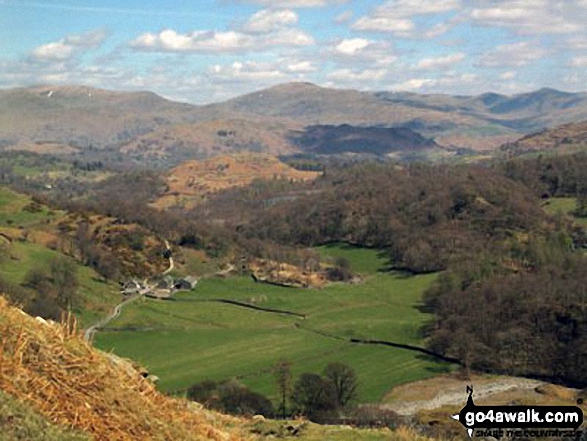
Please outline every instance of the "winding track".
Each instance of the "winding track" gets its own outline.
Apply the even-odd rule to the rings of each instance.
[[[136,300],[137,299],[150,293],[155,286],[147,286],[136,294],[126,299],[117,305],[116,305],[111,314],[101,320],[95,324],[86,329],[84,333],[84,337],[86,341],[92,341],[94,335],[97,330],[105,326],[120,315],[124,306]],[[173,257],[169,256],[169,268],[161,274],[166,275],[174,269],[174,264]],[[167,250],[170,250],[170,243],[165,239],[164,242]]]

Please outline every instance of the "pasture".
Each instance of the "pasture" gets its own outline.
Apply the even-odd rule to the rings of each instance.
[[[436,275],[410,276],[400,273],[382,272],[388,261],[375,250],[359,249],[344,245],[329,245],[317,249],[325,257],[346,257],[353,270],[361,274],[363,280],[357,284],[336,283],[321,289],[294,289],[255,283],[248,277],[212,278],[201,280],[195,290],[177,295],[175,301],[156,301],[147,299],[128,306],[117,320],[110,323],[111,330],[96,334],[96,346],[138,361],[161,379],[160,387],[167,392],[178,392],[202,380],[236,378],[254,390],[275,398],[276,390],[271,370],[279,359],[291,360],[294,376],[307,372],[320,372],[330,362],[339,361],[353,366],[360,378],[360,401],[378,401],[395,385],[429,377],[450,370],[449,366],[410,351],[383,346],[354,344],[347,341],[351,337],[424,345],[418,330],[430,318],[418,310],[422,293]],[[306,319],[210,301],[214,299],[230,299],[269,308],[304,314]]]
[[[572,217],[576,223],[582,226],[587,226],[587,218],[583,217],[579,217],[575,215],[576,205],[576,198],[572,197],[551,197],[543,204],[543,208],[550,214],[555,215],[559,213],[563,214],[563,215]]]

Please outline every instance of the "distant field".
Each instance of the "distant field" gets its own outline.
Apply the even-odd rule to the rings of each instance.
[[[351,364],[358,373],[361,385],[360,398],[364,401],[378,401],[395,385],[432,376],[440,372],[446,372],[450,367],[405,350],[379,346],[356,345],[334,337],[357,337],[423,345],[419,329],[429,318],[417,309],[423,291],[436,276],[430,275],[417,277],[379,272],[388,262],[375,250],[359,249],[343,245],[329,245],[317,250],[324,256],[342,256],[347,258],[355,271],[362,273],[364,281],[358,285],[335,284],[320,290],[285,288],[256,283],[245,277],[203,279],[194,291],[179,295],[176,303],[147,300],[129,306],[118,319],[108,326],[119,328],[132,328],[136,330],[101,332],[96,337],[96,346],[139,361],[161,378],[160,388],[167,391],[178,391],[205,379],[238,378],[255,390],[275,397],[276,392],[270,369],[280,358],[292,361],[295,375],[305,372],[320,372],[331,360]],[[306,319],[252,310],[236,306],[204,301],[215,298],[226,298],[255,304],[264,307],[291,311],[307,315]]]
[[[573,217],[576,222],[581,225],[587,227],[587,218],[576,217],[574,213],[576,209],[576,198],[570,197],[554,197],[549,199],[544,203],[543,208],[549,213],[553,215],[560,213]]]

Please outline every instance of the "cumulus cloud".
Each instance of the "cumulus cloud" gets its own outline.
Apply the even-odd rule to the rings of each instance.
[[[417,64],[417,68],[425,70],[429,70],[444,69],[452,67],[465,59],[465,54],[461,52],[457,53],[451,54],[445,56],[425,58],[420,60]]]
[[[587,67],[587,56],[585,55],[580,55],[582,56],[577,56],[572,59],[570,63],[571,68],[572,67],[576,67],[581,68]]]
[[[413,18],[421,15],[438,14],[453,11],[459,8],[461,4],[461,0],[388,0],[382,5],[376,8],[369,14],[359,18],[351,27],[356,30],[384,32],[392,33],[403,37],[413,36],[413,32],[417,28]],[[449,29],[447,25],[441,26],[435,26],[435,30],[429,35],[437,36]]]
[[[372,40],[363,38],[351,38],[336,41],[329,46],[325,54],[340,64],[352,65],[356,68],[367,64],[371,65],[382,66],[394,63],[397,59],[392,46],[388,42]]]
[[[296,61],[285,63],[285,68],[288,72],[295,73],[309,73],[317,71],[319,69],[310,61],[304,60],[306,61]],[[281,60],[284,61],[286,60]]]
[[[479,67],[522,67],[540,59],[548,53],[542,48],[536,44],[528,41],[524,41],[510,44],[503,44],[498,46],[494,49],[484,54],[479,61]]]
[[[240,0],[241,3],[249,3],[256,4],[268,7],[279,8],[298,8],[317,7],[321,7],[333,4],[337,4],[346,3],[346,0]]]
[[[514,71],[506,71],[499,75],[499,78],[503,80],[510,80],[516,77],[517,73]]]
[[[216,80],[230,82],[253,81],[261,81],[282,80],[286,75],[272,64],[270,63],[263,63],[252,61],[243,62],[235,62],[230,65],[215,65],[210,71],[210,75]]]
[[[130,47],[138,51],[202,53],[207,52],[236,52],[260,50],[279,45],[288,46],[306,46],[314,43],[314,38],[301,30],[293,28],[285,28],[277,31],[259,35],[237,31],[226,31],[220,32],[204,30],[181,34],[171,29],[164,30],[157,34],[151,33],[142,34],[130,43]]]
[[[372,43],[372,41],[366,39],[360,38],[355,38],[351,39],[345,39],[343,40],[335,46],[335,50],[339,53],[345,55],[352,55],[356,54],[360,52]]]
[[[404,91],[413,91],[418,90],[425,86],[434,84],[437,82],[433,79],[425,78],[413,78],[393,86],[393,90]]]
[[[267,33],[278,30],[284,27],[297,24],[298,20],[298,14],[291,10],[286,9],[280,10],[270,10],[266,9],[258,12],[253,15],[244,26],[243,30],[252,33]]]
[[[473,5],[467,15],[475,23],[486,26],[503,27],[509,28],[516,33],[523,34],[544,34],[571,33],[580,31],[585,29],[586,12],[584,8],[578,8],[578,6],[584,6],[584,2],[576,0],[500,0],[489,2],[481,0],[474,0]]]
[[[303,30],[295,26],[298,22],[298,13],[288,9],[263,9],[254,14],[239,28],[225,31],[203,30],[197,30],[186,33],[179,33],[172,29],[165,29],[157,33],[148,32],[142,34],[130,42],[130,47],[137,51],[192,53],[215,53],[261,51],[274,46],[290,47],[314,45],[314,38]]]
[[[326,79],[333,81],[345,83],[356,82],[371,82],[381,80],[386,74],[386,70],[382,69],[367,69],[358,71],[344,68],[335,70],[327,75]]]
[[[70,35],[58,41],[39,46],[33,49],[30,54],[32,58],[41,61],[48,61],[55,62],[66,61],[85,50],[98,47],[103,43],[107,35],[104,30],[96,30],[84,34],[74,35]]]

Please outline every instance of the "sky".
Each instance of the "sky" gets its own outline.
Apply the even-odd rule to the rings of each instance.
[[[171,99],[199,104],[216,102],[278,84],[293,81],[311,82],[325,87],[470,95],[491,92],[513,94],[549,87],[570,91],[587,91],[587,0],[189,0],[166,2],[147,0],[107,1],[39,0],[0,0],[0,89],[39,84],[55,85],[78,84],[117,90],[149,90]]]

